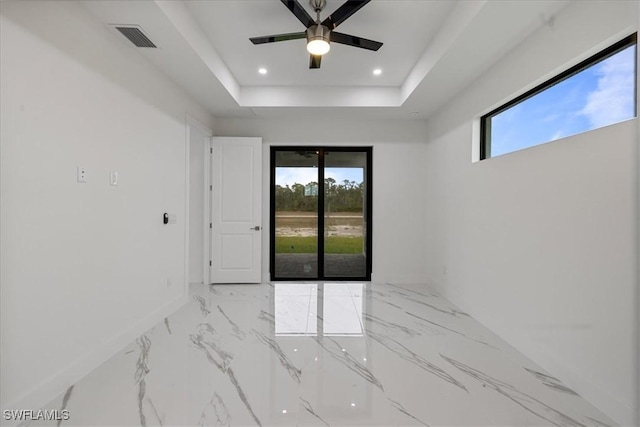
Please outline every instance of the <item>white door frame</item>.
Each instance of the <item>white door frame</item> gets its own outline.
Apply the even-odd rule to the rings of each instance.
[[[205,189],[208,194],[205,197],[205,201],[207,212],[204,217],[207,219],[208,237],[205,252],[207,257],[204,268],[208,270],[204,277],[206,278],[209,284],[213,283],[214,278],[213,273],[216,263],[213,250],[214,240],[214,231],[212,228],[215,219],[214,214],[212,185],[214,184],[214,173],[216,173],[214,165],[215,156],[217,155],[215,147],[214,139],[218,137],[211,137],[208,150],[206,157],[209,161],[205,168],[205,174],[207,178],[205,185]],[[219,137],[221,139],[235,139],[241,142],[244,140],[251,140],[258,141],[260,146],[258,153],[259,157],[262,157],[262,137]],[[261,202],[254,206],[258,210],[257,221],[252,224],[252,229],[254,223],[258,226],[257,231],[263,234],[262,220],[261,216],[263,207]],[[261,264],[262,258],[262,254],[258,255],[259,267],[259,274],[258,283],[262,281],[262,269]],[[262,184],[255,187],[262,195]],[[243,281],[239,283],[254,283],[253,280],[246,282]],[[260,172],[257,176],[262,180],[262,175]],[[258,164],[262,169],[262,159]],[[262,245],[259,244],[260,252],[262,252]],[[228,282],[232,284],[238,282]]]
[[[204,257],[203,262],[203,277],[206,284],[211,284],[211,261],[212,231],[211,227],[212,221],[212,208],[211,204],[212,190],[212,173],[213,151],[213,144],[212,135],[210,135],[208,144],[205,144],[204,151],[204,192],[204,206],[205,212],[203,216],[204,218],[204,228],[206,236],[204,240],[204,246],[203,253]]]
[[[191,255],[189,250],[190,228],[190,162],[191,128],[196,128],[204,134],[207,139],[204,144],[204,151],[208,153],[211,139],[213,133],[211,129],[202,122],[187,113],[186,118],[186,172],[185,179],[186,183],[185,188],[185,266],[185,286],[187,293],[189,284],[190,257]],[[203,156],[204,170],[203,178],[204,182],[204,190],[203,195],[204,199],[204,207],[203,218],[204,218],[203,231],[208,228],[209,203],[208,199],[209,195],[208,189],[209,182],[208,173],[210,160],[208,154]],[[209,247],[207,238],[203,238],[203,282],[208,285],[208,263],[209,255],[208,251]]]

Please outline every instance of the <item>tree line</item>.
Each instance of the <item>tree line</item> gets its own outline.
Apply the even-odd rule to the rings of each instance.
[[[344,180],[338,184],[333,178],[329,177],[324,180],[325,200],[325,211],[330,212],[362,212],[364,203],[364,183],[358,183],[354,181]],[[275,196],[276,210],[283,211],[317,211],[318,205],[318,182],[311,182],[306,185],[296,183],[284,186],[276,185],[275,190]]]

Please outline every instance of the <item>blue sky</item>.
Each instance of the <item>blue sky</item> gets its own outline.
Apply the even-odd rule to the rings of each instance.
[[[625,120],[634,116],[635,52],[635,46],[632,46],[577,74],[493,117],[492,122],[491,156],[495,156],[547,142]]]
[[[287,185],[291,186],[295,183],[303,184],[308,184],[309,182],[318,181],[317,172],[318,168],[302,167],[298,168],[292,167],[276,167],[276,184],[283,186]],[[337,183],[341,183],[344,180],[354,181],[359,184],[363,181],[363,168],[325,168],[325,178],[330,177],[336,180]]]

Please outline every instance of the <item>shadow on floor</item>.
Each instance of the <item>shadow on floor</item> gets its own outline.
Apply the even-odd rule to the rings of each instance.
[[[317,254],[276,254],[275,259],[275,278],[289,278],[314,279],[318,277],[318,269]],[[362,254],[325,254],[324,269],[324,277],[363,278],[366,276],[366,257]]]

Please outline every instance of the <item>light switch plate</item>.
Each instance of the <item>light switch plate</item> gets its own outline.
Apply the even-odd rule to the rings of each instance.
[[[110,185],[113,186],[117,186],[118,184],[118,172],[116,171],[111,171],[110,174]]]

